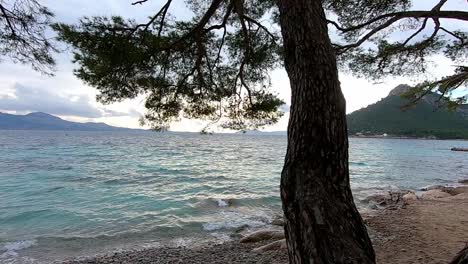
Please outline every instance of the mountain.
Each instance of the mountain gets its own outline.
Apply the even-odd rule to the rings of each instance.
[[[414,106],[402,111],[402,107],[409,102],[399,96],[410,88],[408,85],[399,85],[389,93],[389,95],[378,102],[369,106],[349,114],[347,118],[349,134],[353,135],[359,133],[373,135],[380,135],[385,134],[398,136],[421,137],[435,137],[444,139],[453,138],[459,138],[468,139],[468,105],[463,105],[454,111],[450,111],[442,107],[437,107],[437,103],[438,95],[433,93],[425,96]]]
[[[0,113],[0,130],[61,130],[72,131],[70,130],[79,131],[128,131],[132,129],[110,126],[104,123],[94,123],[90,122],[86,123],[70,122],[49,114],[40,112],[35,112],[24,115],[17,115],[2,113]]]

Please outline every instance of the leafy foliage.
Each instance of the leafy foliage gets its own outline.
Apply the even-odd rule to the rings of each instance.
[[[196,15],[192,21],[175,21],[165,15],[172,1],[168,1],[158,14],[151,18],[149,24],[138,24],[134,21],[116,17],[103,17],[83,18],[78,25],[57,24],[53,28],[59,32],[61,40],[71,44],[75,48],[74,59],[80,66],[75,72],[78,77],[99,90],[98,100],[104,103],[109,103],[142,95],[146,96],[145,106],[148,110],[144,119],[156,129],[166,128],[173,121],[180,117],[205,119],[221,122],[224,127],[236,129],[255,128],[276,122],[283,114],[278,108],[285,103],[267,89],[271,85],[268,72],[279,64],[278,32],[271,32],[257,22],[272,6],[271,2],[266,1],[259,5],[249,5],[239,6],[233,2],[215,1],[210,5],[203,1],[191,1],[191,6]],[[208,18],[204,12],[211,13]]]
[[[76,25],[57,24],[53,27],[59,34],[59,39],[68,43],[74,48],[74,60],[78,65],[77,76],[100,91],[98,98],[101,102],[108,103],[144,95],[146,99],[145,105],[148,110],[144,120],[157,129],[165,128],[180,116],[212,120],[210,124],[221,122],[222,126],[235,129],[251,129],[276,122],[283,115],[279,108],[283,103],[270,89],[270,70],[281,65],[283,47],[278,28],[279,15],[275,0],[186,0],[187,5],[194,13],[193,19],[186,21],[178,20],[170,15],[172,0],[166,0],[160,9],[143,24],[117,17],[98,17],[84,18]],[[327,21],[338,38],[333,44],[342,67],[362,77],[378,79],[391,75],[396,76],[425,73],[429,62],[428,58],[435,54],[443,54],[457,63],[465,63],[468,55],[466,31],[450,29],[443,24],[449,19],[468,22],[468,12],[456,10],[443,10],[447,0],[441,0],[430,10],[412,10],[412,0],[323,0],[322,4],[328,15]],[[429,80],[412,91],[415,101],[420,94],[438,90],[442,96],[451,99],[452,91],[466,86],[467,75],[458,72],[441,80]],[[402,39],[395,38],[394,32],[405,32],[409,35]],[[466,96],[460,96],[453,101],[457,104],[465,102]],[[149,0],[141,0],[134,3],[143,5]],[[463,73],[466,66],[462,65],[458,67]]]
[[[467,85],[468,81],[468,67],[460,66],[455,70],[455,74],[445,77],[438,81],[433,82],[427,81],[419,84],[412,89],[402,95],[402,97],[411,100],[408,106],[414,105],[416,103],[422,98],[427,95],[432,93],[434,91],[438,94],[439,98],[436,100],[439,105],[446,107],[450,110],[453,110],[467,101],[468,99],[467,95],[457,97],[453,99],[450,93],[458,88]],[[450,97],[446,97],[447,94]]]
[[[48,8],[43,6],[36,0],[11,0],[9,1],[0,1],[0,56],[10,58],[12,61],[31,65],[33,69],[51,75],[55,62],[51,55],[56,49],[45,33],[51,22],[53,14]]]
[[[451,99],[451,92],[462,87],[467,87],[467,75],[460,75],[460,71],[467,68],[459,63],[466,63],[468,56],[468,42],[467,33],[462,30],[453,30],[446,25],[447,20],[458,20],[461,26],[462,21],[468,21],[468,12],[456,10],[452,11],[442,10],[448,0],[441,0],[430,10],[412,10],[410,0],[386,1],[353,0],[355,1],[326,1],[327,5],[338,15],[338,22],[329,21],[341,38],[335,45],[342,67],[361,77],[378,80],[386,76],[413,76],[426,73],[431,63],[430,56],[442,54],[453,61],[455,65],[459,65],[451,76],[447,76],[439,80],[427,80],[416,87],[412,94],[417,95],[439,90],[447,99]],[[452,101],[458,104],[466,102],[466,96],[460,96]],[[421,97],[411,98],[416,100]],[[361,10],[356,12],[350,10]]]

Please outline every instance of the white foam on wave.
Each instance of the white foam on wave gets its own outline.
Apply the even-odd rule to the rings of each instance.
[[[212,231],[224,229],[232,229],[239,228],[244,226],[256,228],[254,227],[260,227],[264,226],[268,224],[269,218],[265,216],[261,215],[246,215],[238,212],[228,211],[226,212],[219,212],[214,218],[212,222],[209,222],[202,225],[204,230],[208,231]]]
[[[36,243],[34,240],[21,240],[23,241],[19,241],[7,243],[3,246],[3,251],[5,251],[2,255],[6,254],[16,256],[18,255],[17,251],[28,248],[32,246]]]
[[[217,199],[216,201],[219,207],[225,207],[229,206],[229,202],[222,199]]]
[[[32,246],[37,242],[33,240],[20,240],[22,241],[11,242],[4,244],[0,251],[4,253],[0,254],[0,262],[3,263],[7,264],[20,263],[33,263],[34,261],[33,259],[26,257],[19,258],[18,250],[19,251],[28,248]]]

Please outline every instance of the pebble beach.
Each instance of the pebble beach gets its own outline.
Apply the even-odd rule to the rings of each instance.
[[[375,196],[370,202],[378,203],[382,208],[363,215],[373,242],[378,263],[386,264],[395,263],[448,263],[468,242],[468,186],[450,187],[437,187],[437,186],[413,196],[410,191],[400,193],[400,197],[405,198],[394,200],[395,195],[388,195],[389,199],[385,199],[386,194],[376,200]],[[91,257],[85,257],[66,260],[63,264],[108,263],[248,263],[259,263],[284,264],[288,263],[287,250],[283,248],[261,252],[254,250],[273,241],[269,240],[252,243],[240,243],[240,235],[237,239],[221,244],[210,244],[201,246],[170,248],[164,247],[105,254]]]

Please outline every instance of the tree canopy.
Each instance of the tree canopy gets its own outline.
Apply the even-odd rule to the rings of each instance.
[[[37,0],[13,0],[9,1],[3,0],[0,3],[0,58],[5,57],[11,59],[12,61],[30,65],[33,69],[43,73],[52,74],[55,63],[52,54],[56,49],[51,38],[46,36],[46,32],[50,25],[53,14],[48,8],[42,5]]]
[[[147,112],[144,120],[155,128],[163,128],[181,117],[208,119],[234,129],[255,128],[276,122],[282,115],[280,107],[284,102],[269,89],[271,85],[270,73],[272,69],[282,66],[282,37],[278,26],[279,18],[276,1],[270,0],[261,1],[225,0],[210,1],[196,0],[185,1],[193,14],[192,20],[184,21],[171,15],[172,0],[166,0],[156,13],[143,23],[118,17],[85,17],[76,25],[56,24],[53,28],[59,32],[59,39],[73,45],[75,61],[79,66],[75,73],[78,77],[99,90],[98,100],[104,104],[144,95]],[[454,74],[438,79],[427,79],[405,95],[415,102],[428,93],[435,91],[439,93],[442,101],[452,107],[467,101],[467,95],[462,93],[451,94],[455,90],[467,86],[468,70],[466,63],[468,56],[468,35],[463,24],[468,20],[467,11],[445,9],[448,0],[440,0],[429,10],[414,10],[411,0],[387,1],[355,0],[351,1],[325,0],[322,4],[327,12],[327,20],[341,68],[361,77],[378,80],[388,76],[412,76],[426,73],[432,62],[431,56],[441,54],[454,62]],[[35,0],[12,0],[0,2],[0,55],[16,62],[31,65],[34,70],[51,74],[55,63],[52,54],[56,49],[45,33],[53,17],[52,12]],[[460,27],[446,23],[458,19]],[[135,5],[144,5],[148,0],[131,3]]]
[[[412,10],[411,5],[412,1],[407,1],[373,1],[348,1],[360,12],[349,12],[350,9],[336,8],[337,21],[327,20],[335,29],[341,39],[334,44],[343,68],[361,77],[377,80],[387,76],[413,76],[427,73],[430,66],[435,63],[430,57],[434,55],[443,55],[451,60],[455,65],[453,74],[439,79],[426,79],[403,96],[412,99],[414,103],[431,92],[438,92],[441,102],[448,103],[449,108],[468,101],[466,94],[453,98],[450,93],[462,87],[467,87],[468,73],[466,62],[468,58],[468,35],[466,28],[468,17],[468,12],[464,11],[443,9],[449,0],[439,0],[430,10]],[[447,23],[454,20],[459,22],[457,26]],[[388,2],[389,6],[380,5],[380,2]]]
[[[75,75],[100,91],[97,99],[105,104],[142,95],[146,97],[145,105],[148,110],[144,118],[155,128],[164,128],[181,116],[188,118],[198,118],[221,122],[222,126],[237,129],[254,128],[276,122],[283,115],[279,108],[284,102],[270,90],[271,83],[270,74],[271,70],[282,65],[282,41],[278,24],[278,13],[276,2],[272,0],[259,1],[223,0],[206,1],[198,0],[185,1],[193,14],[192,20],[182,21],[171,15],[172,0],[167,0],[144,24],[117,16],[109,17],[83,17],[77,25],[57,24],[53,27],[59,34],[59,39],[74,46],[74,61],[79,65]],[[367,78],[378,79],[390,75],[411,75],[426,72],[431,55],[442,53],[457,63],[465,63],[467,56],[467,34],[461,30],[454,30],[444,26],[444,22],[451,20],[468,21],[468,11],[442,10],[447,0],[439,1],[431,10],[413,10],[410,0],[388,1],[355,0],[351,1],[325,0],[322,5],[328,12],[329,29],[335,33],[334,46],[342,68]],[[419,86],[412,95],[416,97],[430,90],[439,89],[441,95],[447,95],[453,90],[466,84],[468,74],[465,66],[460,65],[454,74],[441,80],[429,80]],[[391,35],[396,31],[407,31],[410,35],[401,40]],[[144,5],[148,0],[134,2],[133,5]],[[426,35],[430,26],[434,28]],[[458,98],[461,102],[467,98]]]

